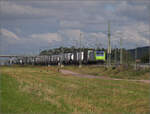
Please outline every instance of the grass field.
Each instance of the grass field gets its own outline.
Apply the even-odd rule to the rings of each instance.
[[[135,71],[133,67],[124,68],[123,66],[115,68],[116,69],[111,68],[107,68],[100,66],[94,66],[90,65],[92,66],[82,66],[82,68],[80,68],[77,66],[67,66],[63,68],[66,69],[77,72],[85,74],[93,75],[98,76],[104,76],[113,78],[126,79],[138,79],[136,80],[140,79],[138,80],[142,79],[141,80],[145,79],[146,80],[150,80],[150,68],[144,69],[139,69]]]
[[[70,76],[66,76],[58,72],[57,71],[56,67],[27,66],[22,67],[20,66],[11,66],[9,67],[0,67],[0,73],[1,71],[0,80],[0,114],[4,114],[36,113],[45,114],[54,113],[72,113],[76,114],[78,112],[94,112],[99,114],[104,113],[110,114],[114,113],[115,114],[146,114],[150,113],[150,88],[149,84],[139,82],[117,81],[112,80],[92,79]]]

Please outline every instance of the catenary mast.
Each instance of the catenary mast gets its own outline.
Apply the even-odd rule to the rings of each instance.
[[[111,37],[110,30],[110,21],[108,21],[108,47],[107,54],[108,52],[107,63],[108,67],[112,66],[111,65],[111,48],[110,35]]]

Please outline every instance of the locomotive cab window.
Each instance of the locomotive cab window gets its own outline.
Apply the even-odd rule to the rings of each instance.
[[[104,54],[104,52],[100,51],[96,51],[96,55],[99,56],[103,56]]]

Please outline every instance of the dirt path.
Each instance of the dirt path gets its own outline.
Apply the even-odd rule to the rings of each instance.
[[[88,78],[95,78],[109,80],[123,80],[128,81],[139,82],[150,83],[150,80],[138,80],[126,79],[122,79],[112,78],[101,76],[96,76],[92,75],[82,74],[75,72],[71,72],[73,71],[61,69],[60,71],[62,74],[75,76],[79,77]]]

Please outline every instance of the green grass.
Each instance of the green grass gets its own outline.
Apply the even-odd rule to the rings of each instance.
[[[77,66],[65,66],[64,69],[66,69],[81,73],[86,74],[98,76],[104,76],[113,78],[128,79],[140,79],[144,80],[142,79],[148,80],[146,79],[150,80],[150,69],[146,68],[148,69],[140,69],[135,71],[132,67],[125,68],[123,67],[122,66],[114,69],[112,68],[106,68],[102,66],[82,66],[82,68],[80,68]]]
[[[55,110],[55,111],[59,110],[55,105],[50,103],[51,102],[41,102],[38,97],[35,97],[34,92],[34,91],[30,94],[28,94],[24,92],[22,92],[18,89],[19,85],[17,81],[11,77],[7,75],[2,75],[1,82],[1,113],[3,114],[7,113],[11,114],[14,113],[18,113],[35,112],[33,113],[40,112],[38,113],[47,112],[51,112],[51,110]]]
[[[82,78],[71,76],[66,76],[58,73],[56,67],[51,67],[27,66],[25,67],[14,66],[10,67],[1,67],[0,86],[1,102],[0,103],[0,113],[4,114],[7,113],[11,114],[18,113],[18,114],[23,113],[65,113],[93,112],[100,113],[111,113],[120,114],[125,113],[127,114],[132,113],[130,114],[140,113],[145,114],[150,112],[150,88],[149,84],[142,83],[138,82],[118,81],[95,79]]]

